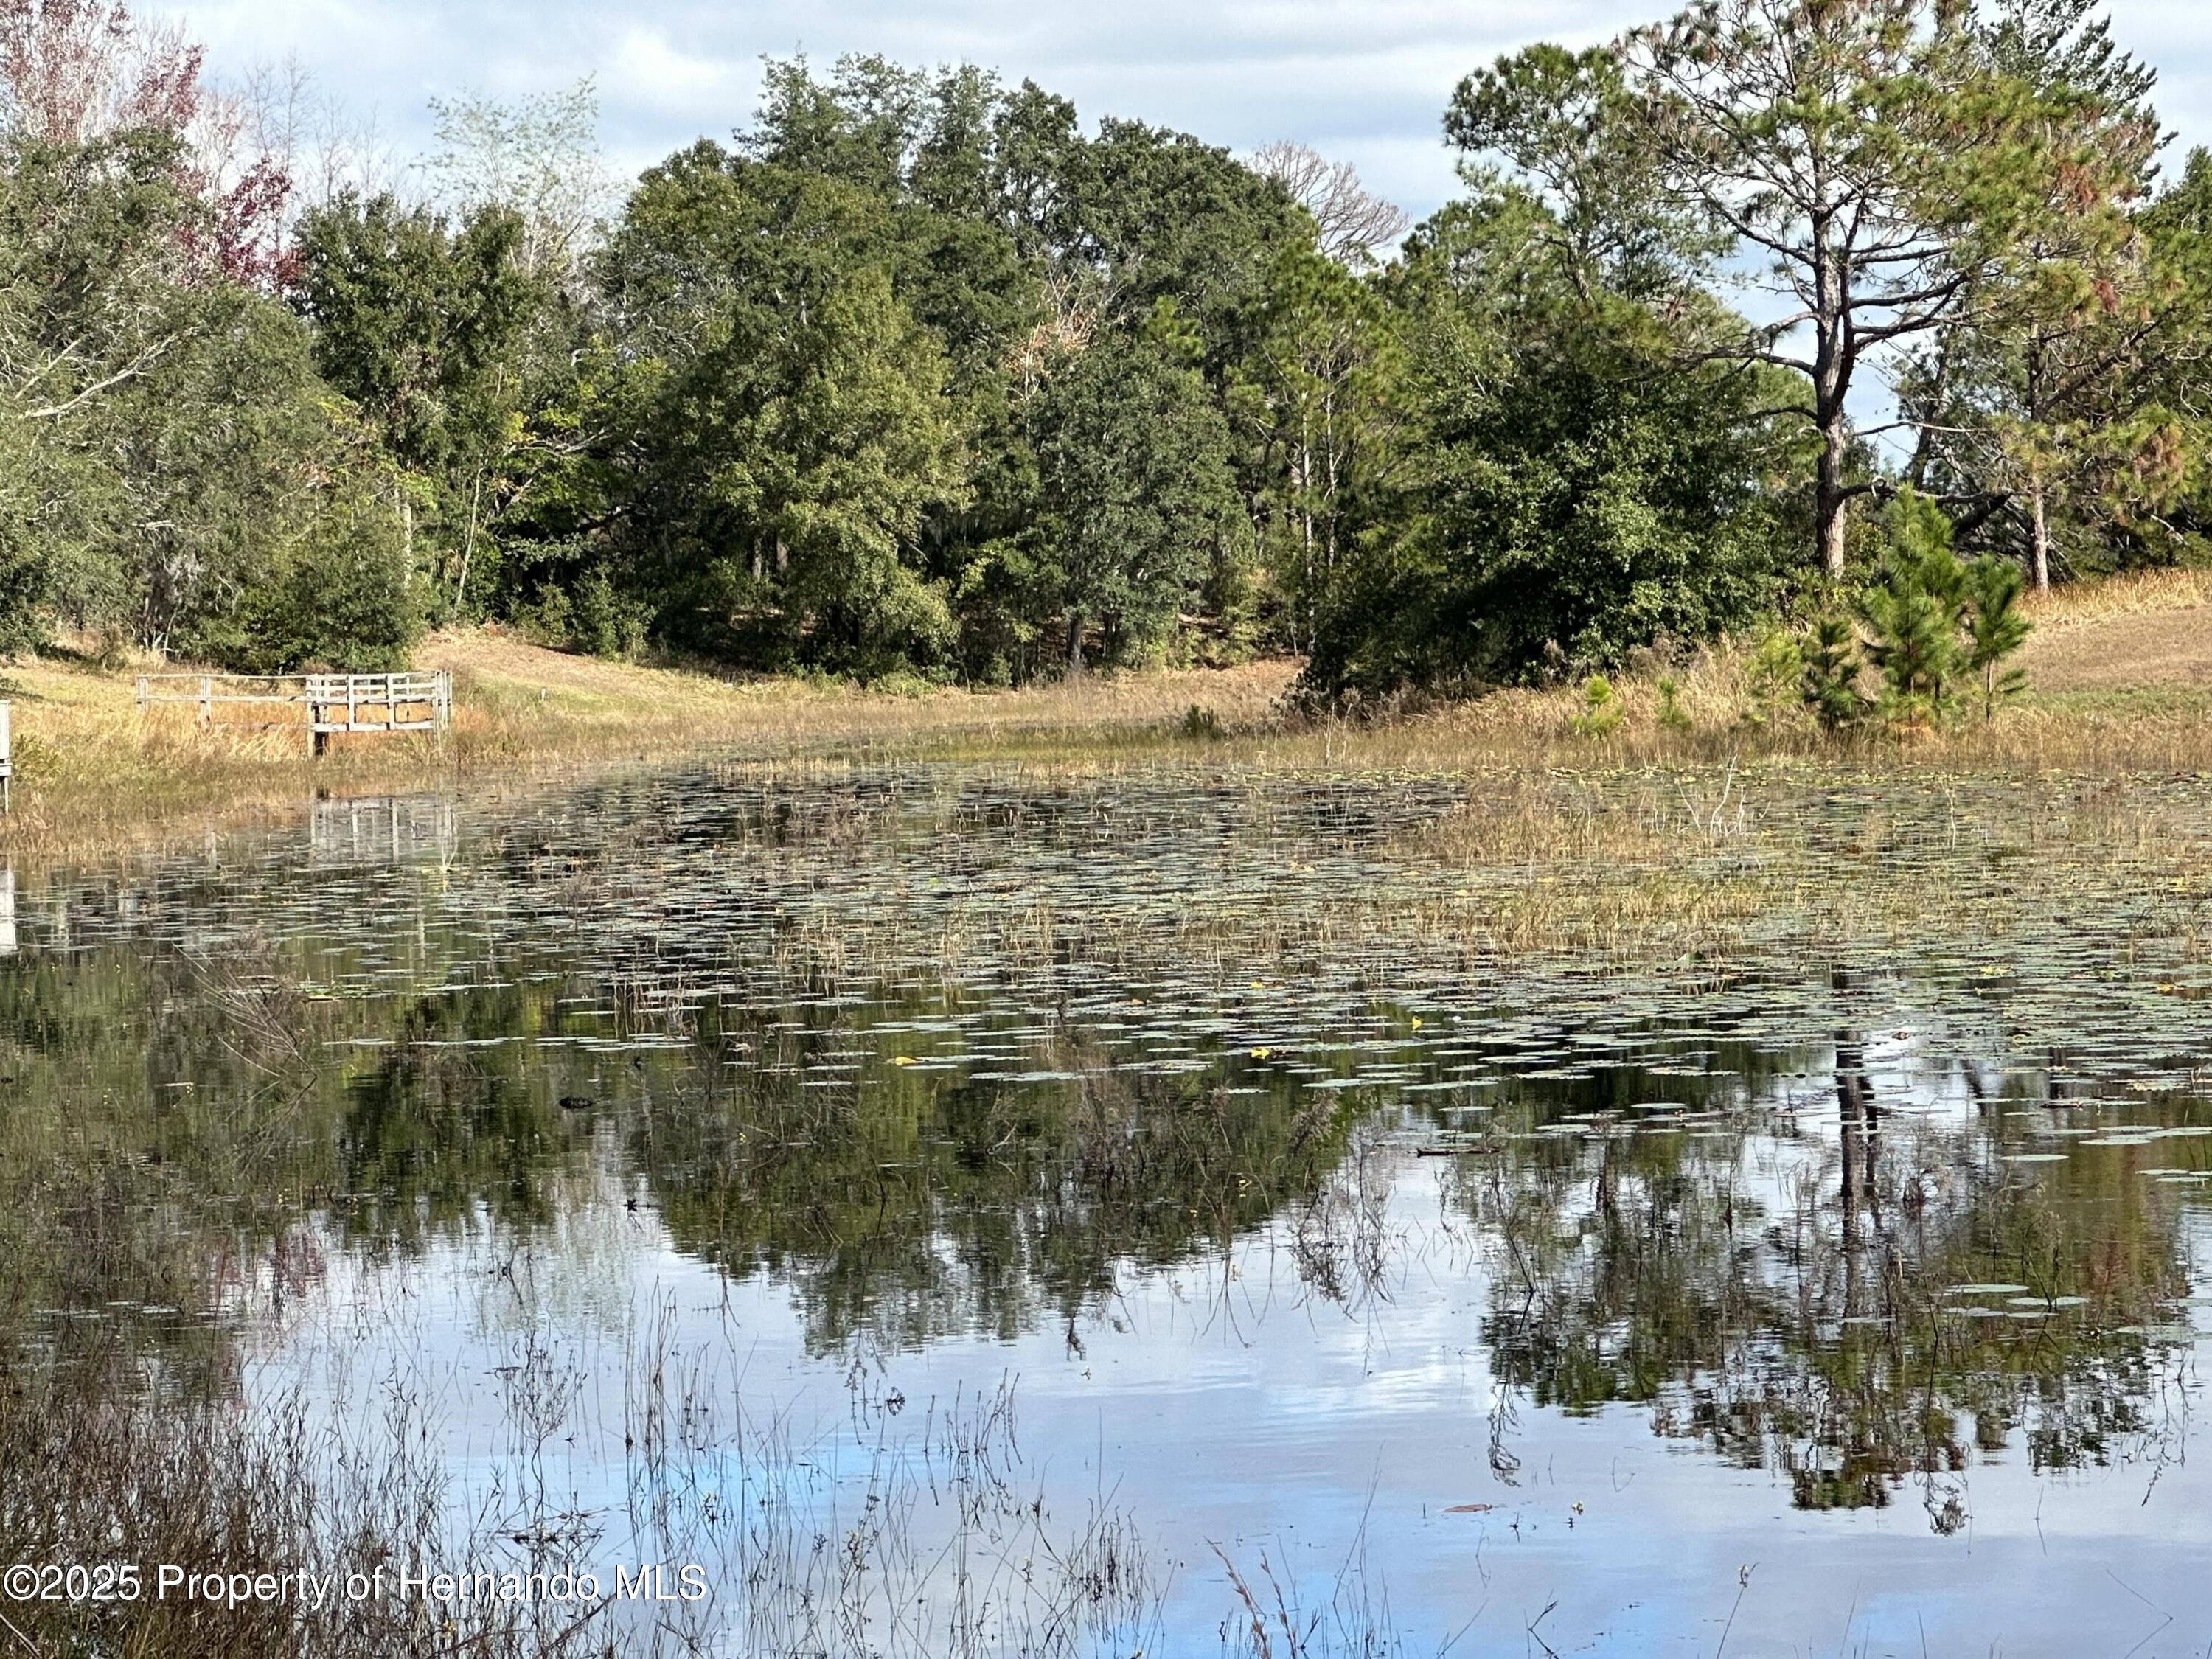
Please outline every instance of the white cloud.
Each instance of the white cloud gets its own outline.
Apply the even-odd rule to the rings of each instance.
[[[659,115],[671,123],[671,130],[714,122],[751,97],[755,78],[749,67],[716,58],[679,52],[658,28],[638,28],[626,30],[603,65],[595,66],[602,99],[625,107],[636,117]]]
[[[427,0],[189,0],[173,9],[208,45],[218,75],[294,52],[328,91],[378,116],[403,147],[426,142],[425,100],[470,88],[506,96],[565,86],[588,72],[599,76],[605,136],[616,162],[630,172],[702,134],[722,138],[750,118],[761,55],[804,51],[824,64],[845,51],[873,51],[912,63],[975,61],[1073,98],[1088,120],[1109,112],[1179,128],[1239,149],[1289,137],[1355,161],[1373,184],[1419,214],[1449,194],[1454,175],[1438,135],[1441,110],[1458,77],[1499,53],[1540,38],[1590,42],[1665,10],[1663,0],[1552,0],[1528,7],[1462,0],[1129,0],[1073,6],[1032,0],[640,0],[619,9],[595,0],[493,0],[467,5]],[[2116,0],[2115,33],[2162,70],[2160,112],[2187,143],[2212,143],[2212,9],[2197,0]]]

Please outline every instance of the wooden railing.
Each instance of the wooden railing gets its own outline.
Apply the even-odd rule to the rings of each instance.
[[[307,676],[305,699],[309,707],[311,727],[319,732],[371,732],[444,729],[450,718],[450,678],[444,671],[432,672],[397,674],[331,674]]]
[[[243,705],[301,709],[305,717],[232,722],[264,727],[303,726],[310,734],[313,753],[322,754],[331,734],[442,731],[450,726],[452,706],[451,676],[446,670],[420,672],[268,677],[172,674],[139,676],[136,682],[137,705],[142,709],[162,702],[197,705],[200,724],[215,725],[218,708]]]

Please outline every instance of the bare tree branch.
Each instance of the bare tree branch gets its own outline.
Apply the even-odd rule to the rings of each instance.
[[[1321,252],[1344,264],[1358,264],[1375,261],[1411,227],[1411,218],[1401,208],[1365,190],[1351,162],[1331,162],[1310,148],[1285,140],[1261,146],[1248,161],[1253,171],[1279,182],[1316,222]]]

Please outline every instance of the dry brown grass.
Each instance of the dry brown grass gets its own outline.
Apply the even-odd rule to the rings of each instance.
[[[1019,691],[925,690],[902,696],[792,679],[732,680],[691,670],[610,662],[544,650],[493,628],[449,632],[427,640],[417,661],[455,675],[456,727],[446,740],[366,739],[311,763],[303,732],[198,727],[188,708],[137,711],[129,675],[49,658],[0,669],[16,708],[18,814],[0,826],[0,853],[40,860],[91,857],[289,810],[306,796],[452,786],[460,779],[691,756],[790,763],[908,756],[988,758],[1055,773],[1198,757],[1264,769],[1577,769],[1776,764],[1899,768],[1912,772],[2083,770],[2107,773],[2212,769],[2212,573],[2168,571],[2069,588],[2033,605],[2036,630],[2023,657],[2033,690],[1995,720],[1906,738],[1872,730],[1841,741],[1824,738],[1793,710],[1758,718],[1745,679],[1748,646],[1728,642],[1666,669],[1687,726],[1662,725],[1658,663],[1615,678],[1626,718],[1616,734],[1596,739],[1575,733],[1579,689],[1516,690],[1395,720],[1363,725],[1310,721],[1285,709],[1295,663],[1105,676]],[[1563,834],[1638,857],[1634,828],[1601,815],[1563,830],[1557,811],[1520,815],[1509,806],[1453,833],[1484,837],[1500,857],[1538,857]],[[1180,728],[1194,704],[1218,721],[1221,741],[1194,743]]]
[[[425,641],[417,665],[454,673],[454,729],[444,738],[364,738],[342,743],[320,762],[309,758],[304,726],[265,731],[242,723],[251,707],[203,728],[190,705],[135,707],[131,664],[112,672],[70,657],[46,657],[0,666],[0,693],[15,703],[16,813],[0,823],[0,853],[42,860],[80,859],[204,832],[292,809],[306,797],[445,786],[465,777],[691,754],[772,760],[831,754],[974,750],[1106,753],[1176,740],[1176,725],[1194,703],[1206,708],[1231,731],[1263,720],[1295,671],[1290,664],[1104,676],[1030,690],[881,695],[841,684],[766,679],[732,682],[697,672],[602,661],[544,649],[492,629],[445,632]]]
[[[2118,616],[2185,611],[2212,605],[2212,568],[2146,571],[2057,587],[2045,596],[2029,596],[2026,608],[2039,630],[2046,635]]]
[[[2030,606],[2036,628],[2020,659],[2029,677],[2029,694],[1986,722],[1969,717],[1941,732],[1900,733],[1870,728],[1840,740],[1822,736],[1799,711],[1757,709],[1746,677],[1752,642],[1729,641],[1668,666],[1649,662],[1611,680],[1626,717],[1611,737],[1578,737],[1572,726],[1583,704],[1579,686],[1510,690],[1390,723],[1293,738],[1296,755],[1418,769],[1485,762],[1571,767],[1784,763],[1948,771],[2024,770],[2156,771],[2212,769],[2212,572],[2154,572],[2063,590]],[[1671,678],[1686,728],[1661,725],[1661,677]]]
[[[1466,805],[1409,839],[1408,850],[1425,861],[1433,858],[1449,867],[1509,866],[1562,860],[1602,860],[1623,866],[1666,858],[1674,844],[1662,820],[1611,778],[1549,772],[1522,772],[1486,778]]]
[[[945,740],[984,743],[1034,734],[1124,733],[1162,730],[1196,704],[1211,709],[1224,725],[1248,724],[1265,715],[1296,673],[1295,664],[1264,661],[1227,670],[1161,671],[1103,676],[1015,691],[940,689],[905,695],[870,694],[843,684],[786,679],[726,679],[695,671],[641,667],[549,651],[488,628],[434,635],[416,655],[421,667],[450,669],[455,675],[457,702],[519,726],[541,717],[570,727],[614,726],[625,731],[705,729],[749,754],[815,753],[824,748]]]

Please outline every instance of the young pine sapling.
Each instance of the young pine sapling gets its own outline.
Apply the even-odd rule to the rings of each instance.
[[[2004,665],[2023,645],[2032,626],[2019,607],[2026,580],[2019,567],[1998,557],[1984,557],[1966,566],[1964,667],[1978,679],[1984,725],[1991,720],[1996,705],[2022,692],[2027,682],[2025,669]]]

